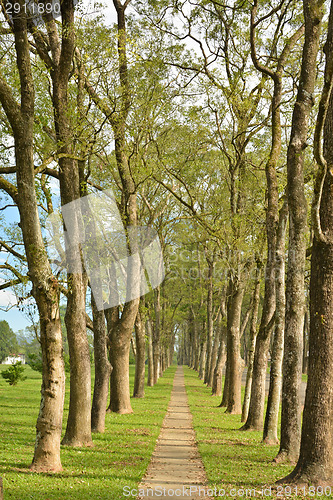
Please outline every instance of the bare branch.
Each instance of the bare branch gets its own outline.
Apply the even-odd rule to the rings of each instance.
[[[26,261],[26,259],[25,255],[21,254],[15,250],[13,249],[15,248],[11,247],[5,242],[1,240],[0,241],[0,251],[4,251],[2,250],[2,246],[6,251],[10,253],[16,257],[24,261]]]
[[[315,238],[324,243],[328,243],[327,238],[322,231],[320,219],[320,209],[323,187],[327,171],[327,163],[323,153],[323,135],[325,122],[333,87],[333,5],[331,5],[326,42],[324,47],[324,51],[326,58],[324,78],[324,84],[320,101],[319,106],[314,137],[314,156],[318,166],[318,169],[315,181],[312,208],[312,221]]]

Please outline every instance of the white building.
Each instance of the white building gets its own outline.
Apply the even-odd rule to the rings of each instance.
[[[11,355],[7,356],[3,362],[3,364],[10,365],[10,364],[14,364],[17,362],[21,361],[22,364],[25,364],[25,354],[18,354],[16,355]]]

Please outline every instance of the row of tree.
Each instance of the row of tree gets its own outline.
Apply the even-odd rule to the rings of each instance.
[[[117,22],[110,28],[100,15],[75,14],[72,0],[63,0],[59,22],[45,10],[38,24],[20,0],[14,16],[3,10],[4,22],[1,29],[0,116],[2,130],[0,180],[4,214],[15,205],[19,213],[19,225],[9,224],[3,216],[1,246],[7,257],[1,267],[6,277],[0,288],[13,287],[21,301],[31,295],[38,309],[43,367],[42,396],[32,468],[37,471],[61,469],[60,446],[64,391],[63,338],[61,324],[61,295],[66,301],[65,321],[70,359],[70,407],[63,444],[74,446],[91,445],[91,431],[103,432],[110,379],[110,411],[125,413],[132,412],[129,388],[129,355],[131,343],[136,359],[134,396],[143,397],[146,356],[148,361],[148,386],[153,384],[172,361],[174,345],[178,345],[179,361],[189,363],[217,395],[221,394],[222,368],[226,364],[222,405],[231,413],[242,413],[245,430],[264,428],[264,441],[276,443],[278,411],[282,391],[282,418],[280,451],[277,459],[294,461],[301,457],[290,480],[330,482],[332,478],[330,389],[330,214],[330,171],[332,63],[331,59],[332,15],[327,16],[325,1],[311,0],[264,3],[218,2],[113,1]],[[119,301],[119,276],[116,271],[121,245],[111,249],[106,302],[118,305],[100,308],[82,255],[85,243],[100,229],[89,213],[84,242],[75,210],[70,224],[71,238],[82,246],[54,240],[56,259],[47,243],[47,217],[90,193],[105,193],[111,186],[124,228],[128,259],[121,267],[127,277],[125,302]],[[131,293],[140,283],[138,255],[140,228],[153,226],[159,238],[165,265],[165,281],[143,297]],[[309,339],[309,381],[304,413],[302,446],[300,388],[304,356],[303,338]],[[94,334],[95,387],[92,402],[88,329]],[[265,384],[268,354],[271,358],[268,406],[264,422]],[[245,396],[242,409],[241,380],[245,360],[248,366]],[[310,297],[304,280],[309,274],[306,254],[312,259]],[[316,93],[322,96],[313,114]],[[310,305],[310,322],[306,313],[307,298]],[[312,203],[312,218],[306,205]],[[316,166],[313,161],[312,142],[314,146]]]

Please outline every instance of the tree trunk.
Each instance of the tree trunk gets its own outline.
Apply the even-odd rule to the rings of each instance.
[[[218,406],[223,407],[227,407],[228,403],[229,391],[229,377],[230,371],[228,368],[228,356],[226,357],[225,368],[225,376],[223,389],[222,400],[220,405]]]
[[[192,305],[190,305],[190,314],[191,312],[190,321],[190,327],[192,324],[192,330],[193,334],[192,345],[193,367],[195,371],[199,372],[200,362],[200,350],[199,341],[198,320],[195,311]]]
[[[226,413],[237,414],[241,414],[241,380],[243,368],[243,361],[240,355],[240,324],[242,303],[244,294],[244,287],[240,284],[235,285],[230,279],[230,289],[227,305],[227,359],[228,381],[228,387],[227,406]]]
[[[210,369],[212,362],[212,351],[213,329],[213,282],[214,262],[208,258],[206,254],[206,258],[208,265],[208,275],[207,306],[207,346],[205,368],[204,383],[211,387],[211,373]]]
[[[247,420],[250,401],[252,380],[253,366],[255,347],[257,331],[257,326],[260,297],[261,271],[262,264],[258,259],[257,263],[256,274],[256,279],[254,291],[253,295],[252,310],[251,322],[249,336],[248,359],[248,363],[246,380],[245,391],[242,409],[242,414],[241,421],[244,422]]]
[[[205,373],[206,359],[207,346],[207,342],[206,340],[201,343],[200,359],[199,364],[199,378],[202,380],[204,380]]]
[[[302,373],[307,375],[308,371],[308,346],[309,326],[309,316],[308,307],[306,307],[305,315],[304,319],[303,338],[303,350],[302,369]]]
[[[154,375],[154,384],[156,384],[159,377],[161,368],[160,365],[160,325],[161,327],[160,320],[160,314],[161,310],[160,303],[160,287],[157,287],[154,292],[154,299],[155,317],[155,321],[153,331],[153,343]]]
[[[34,292],[40,318],[40,337],[43,365],[42,377],[41,400],[40,408],[36,426],[36,438],[34,456],[30,467],[34,472],[62,471],[60,456],[60,443],[62,428],[63,409],[65,392],[65,377],[63,357],[61,324],[59,312],[59,292],[56,285],[56,280],[50,287],[46,295],[45,290],[45,284],[41,278]]]
[[[94,341],[94,351],[95,377],[93,397],[91,413],[91,428],[92,432],[104,432],[105,428],[105,419],[107,404],[109,382],[111,371],[111,366],[108,359],[107,350],[107,335],[104,311],[98,311],[92,293],[91,297],[93,317]]]
[[[129,301],[125,304],[121,318],[115,323],[109,333],[110,349],[110,361],[113,369],[111,374],[110,385],[111,398],[110,399],[110,410],[117,413],[124,414],[133,412],[130,400],[129,375],[129,359],[130,341],[138,308],[139,299]]]
[[[86,298],[87,278],[81,269],[81,259],[79,245],[73,245],[66,248],[66,255],[69,262],[78,268],[75,272],[67,272],[68,292],[65,319],[66,324],[70,361],[70,394],[69,411],[66,430],[61,444],[71,446],[88,446],[92,444],[91,431],[91,372],[89,348],[86,330]],[[70,138],[68,133],[69,127],[67,121],[67,82],[61,82],[63,76],[59,74],[61,68],[58,68],[57,76],[53,76],[54,86],[54,104],[56,112],[56,128],[59,141],[62,146],[60,153],[67,155],[72,154],[69,148]],[[80,199],[79,175],[77,162],[65,156],[59,160],[60,166],[59,176],[62,206]],[[75,243],[80,241],[78,219],[73,217],[71,227],[72,232],[71,237]]]
[[[75,447],[92,445],[91,428],[91,376],[90,355],[86,329],[86,316],[85,312],[86,284],[83,275],[68,273],[68,284],[69,292],[67,300],[67,307],[65,317],[69,350],[70,364],[70,396],[68,417],[65,435],[62,440],[62,444]]]
[[[154,384],[154,373],[153,348],[152,333],[152,329],[150,319],[147,319],[146,324],[147,333],[148,337],[148,376],[147,385],[151,388]]]
[[[213,383],[214,374],[217,362],[218,353],[220,342],[220,332],[218,327],[215,332],[213,347],[211,355],[211,360],[209,369],[210,371],[209,376],[207,381],[207,385],[208,387],[212,387]]]
[[[287,189],[289,212],[289,235],[288,266],[286,286],[286,308],[282,395],[281,434],[280,450],[276,460],[296,461],[299,455],[301,424],[301,410],[300,393],[302,369],[302,351],[304,312],[304,281],[306,246],[307,218],[307,205],[304,190],[304,151],[307,144],[309,116],[313,105],[312,95],[314,91],[316,75],[316,65],[321,28],[322,9],[316,0],[304,0],[305,34],[299,88],[293,114],[291,133],[287,157]]]
[[[134,388],[133,397],[140,398],[144,398],[145,368],[145,331],[143,314],[142,311],[143,301],[141,298],[141,309],[139,305],[139,307],[135,322],[135,329],[136,341],[137,353],[136,358],[135,373]]]
[[[212,387],[212,396],[222,396],[222,377],[223,367],[225,363],[226,357],[226,329],[224,325],[220,325],[219,330],[219,341],[220,341],[217,360],[214,372]]]
[[[272,352],[268,401],[264,425],[263,440],[266,444],[278,444],[279,442],[277,433],[278,429],[278,421],[282,384],[282,372],[283,352],[284,330],[285,306],[285,237],[288,213],[288,207],[286,201],[280,211],[276,251],[276,311],[275,328]]]

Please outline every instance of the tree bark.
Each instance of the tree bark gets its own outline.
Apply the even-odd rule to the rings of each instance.
[[[205,372],[206,361],[207,343],[206,339],[201,342],[200,358],[199,363],[199,378],[202,380],[204,380]]]
[[[285,306],[285,237],[288,214],[288,207],[286,201],[280,211],[276,251],[276,311],[275,328],[272,353],[269,390],[267,407],[264,426],[263,441],[267,444],[278,444],[279,442],[277,433],[278,429],[278,421],[282,384],[282,372],[283,352],[284,330]]]
[[[111,371],[111,366],[108,359],[107,350],[107,335],[104,311],[98,311],[92,294],[91,298],[93,317],[94,341],[94,352],[95,374],[94,388],[91,415],[91,428],[92,432],[101,433],[105,431],[105,419],[107,404],[109,382]]]
[[[157,287],[154,292],[155,321],[153,331],[153,357],[154,363],[153,361],[154,371],[154,384],[156,384],[160,375],[160,368],[161,370],[160,363],[160,329],[161,325],[160,316],[161,311],[160,302],[160,287]]]
[[[207,344],[206,359],[205,368],[204,383],[211,387],[212,379],[211,367],[212,363],[212,352],[213,330],[213,281],[214,265],[215,267],[214,261],[209,258],[206,251],[206,258],[208,266],[207,287],[208,285],[207,294]]]
[[[248,362],[245,391],[242,409],[242,414],[241,421],[244,422],[246,421],[248,414],[249,407],[250,401],[252,380],[253,366],[255,347],[257,332],[257,326],[260,297],[261,271],[261,263],[258,259],[257,263],[256,274],[256,279],[254,291],[253,295],[252,310],[250,329],[249,335]]]
[[[109,332],[110,352],[110,361],[112,366],[112,370],[110,382],[110,390],[111,394],[110,401],[110,411],[122,414],[133,413],[130,400],[129,377],[129,359],[130,341],[137,312],[139,299],[129,301],[125,304],[123,312],[121,316],[112,327]]]
[[[213,384],[214,374],[217,362],[221,334],[220,336],[220,328],[216,327],[213,345],[211,356],[211,360],[209,370],[209,375],[208,379],[207,384],[208,387],[212,387]]]
[[[307,205],[304,190],[304,150],[307,144],[309,116],[313,105],[313,97],[316,75],[316,65],[323,13],[322,8],[323,3],[315,0],[304,0],[303,4],[305,23],[305,40],[303,48],[301,72],[298,93],[293,113],[291,134],[287,157],[287,192],[289,211],[289,237],[288,266],[286,286],[286,305],[282,397],[281,430],[281,439],[280,448],[276,461],[284,460],[294,462],[298,459],[300,446],[301,426],[301,411],[300,392],[302,369],[302,351],[304,312],[304,280],[306,245],[307,219]]]
[[[240,354],[240,327],[241,311],[244,293],[244,286],[239,283],[236,284],[230,279],[227,306],[227,367],[228,375],[226,375],[226,380],[228,380],[228,388],[226,413],[237,414],[241,414],[241,380],[244,364]]]
[[[217,360],[214,372],[212,387],[212,396],[222,396],[222,377],[223,367],[225,363],[226,359],[226,329],[224,325],[219,325],[219,347]]]
[[[302,373],[307,375],[308,371],[308,345],[309,325],[309,315],[308,306],[306,306],[305,316],[304,318],[303,339],[303,352],[302,369]]]
[[[146,323],[146,327],[148,338],[148,376],[147,385],[151,388],[154,384],[154,368],[153,351],[152,330],[151,323],[150,319],[147,319]]]
[[[143,304],[143,300],[141,299],[135,322],[135,329],[137,352],[136,358],[135,373],[134,388],[133,397],[140,398],[144,398],[145,368],[145,334],[144,319],[142,310]]]

